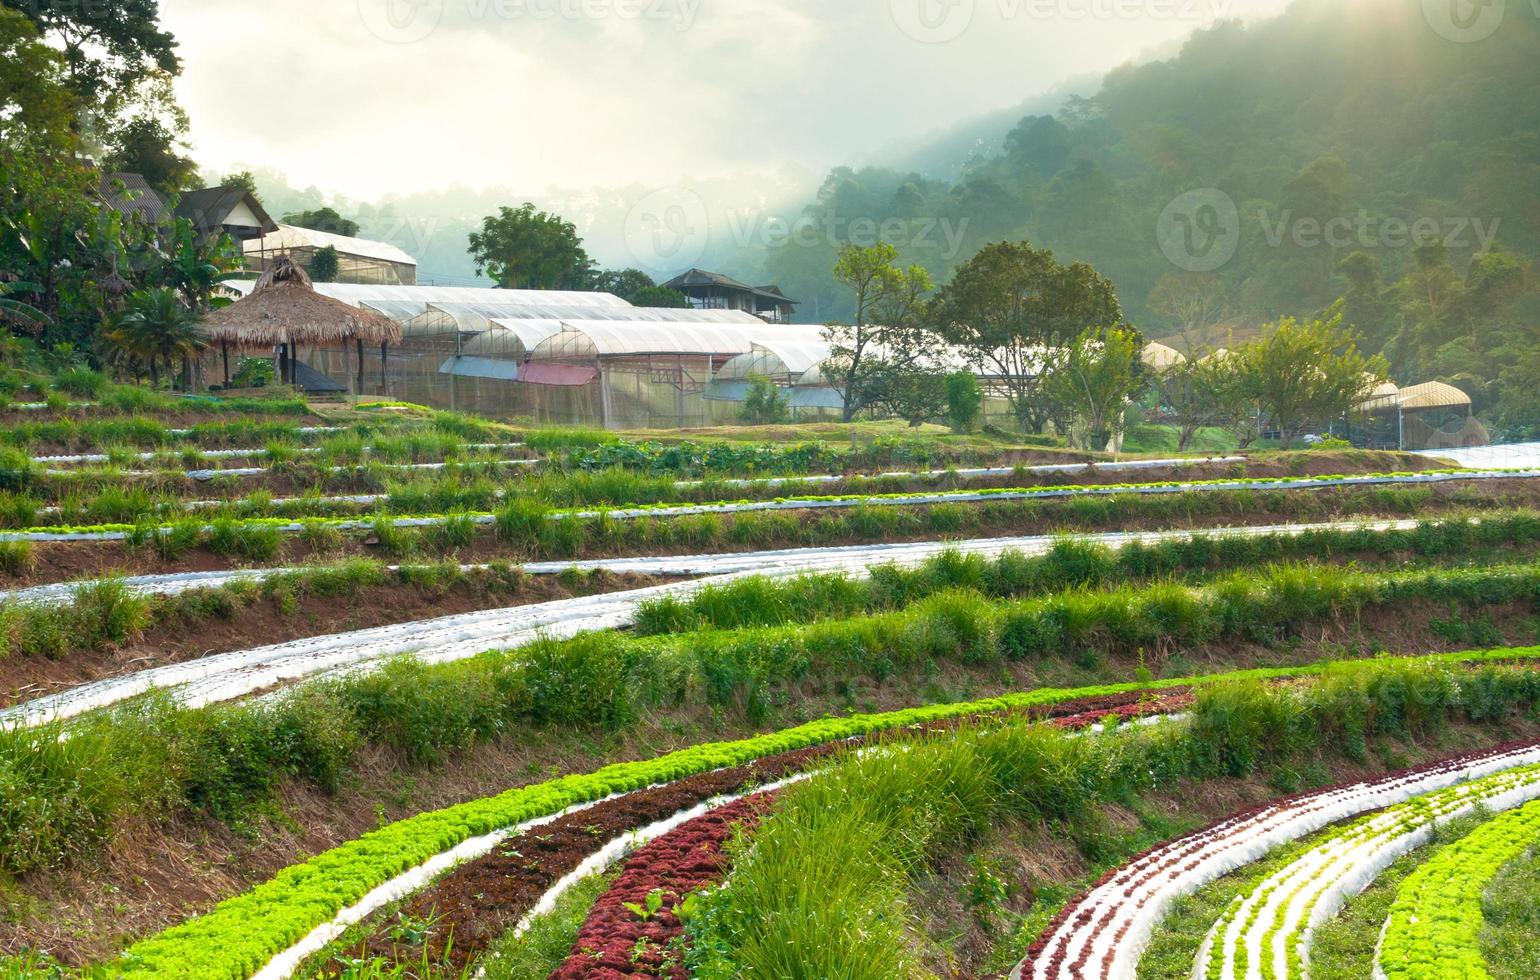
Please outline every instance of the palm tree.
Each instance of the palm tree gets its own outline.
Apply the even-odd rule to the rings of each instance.
[[[178,357],[187,360],[196,355],[207,343],[197,330],[198,317],[181,302],[174,288],[163,287],[130,293],[125,301],[123,311],[114,317],[103,337],[133,364],[136,371],[141,363],[148,365],[152,384],[158,386],[161,362],[170,370]]]
[[[17,281],[7,282],[0,279],[0,321],[25,329],[35,334],[40,332],[50,321],[47,315],[40,310],[18,299],[21,295],[39,292],[39,287],[32,283]]]

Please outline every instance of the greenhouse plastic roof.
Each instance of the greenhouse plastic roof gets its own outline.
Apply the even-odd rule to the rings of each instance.
[[[244,244],[244,252],[249,255],[270,251],[282,251],[295,249],[332,247],[341,254],[412,266],[418,265],[416,259],[398,247],[384,242],[345,236],[279,223],[276,230],[260,238],[247,240]]]
[[[356,306],[366,302],[379,301],[418,305],[416,315],[426,311],[429,305],[448,304],[478,304],[502,306],[614,307],[624,309],[633,309],[626,301],[610,293],[548,290],[508,290],[492,288],[323,283],[314,286],[321,294]],[[221,285],[243,295],[249,293],[256,283],[250,280],[231,280]]]
[[[656,354],[735,355],[749,353],[756,345],[764,346],[774,334],[774,343],[793,345],[811,343],[818,339],[821,328],[809,326],[769,326],[756,319],[755,324],[705,323],[683,321],[607,320],[567,320],[561,333],[542,342],[540,353],[554,358],[585,338],[599,357]]]

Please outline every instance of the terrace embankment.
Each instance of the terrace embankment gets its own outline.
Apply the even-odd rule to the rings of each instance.
[[[965,850],[949,853],[911,883],[909,907],[918,913],[916,933],[926,965],[940,976],[964,980],[1001,977],[1036,936],[1033,928],[1011,935],[1010,927],[1037,922],[1030,914],[1090,885],[1097,875],[1148,846],[1253,809],[1300,789],[1301,772],[1269,772],[1238,779],[1185,780],[1141,794],[1137,800],[1100,806],[1084,820],[1087,830],[1077,837],[1054,826],[1015,820],[1000,825]],[[1365,759],[1356,762],[1333,753],[1307,765],[1303,783],[1315,788],[1372,781],[1400,771],[1470,752],[1540,737],[1540,722],[1518,716],[1494,726],[1457,723],[1424,740],[1383,740],[1373,743]],[[1013,887],[985,910],[971,902],[982,870]]]
[[[1332,487],[1292,490],[1200,490],[1135,498],[1119,496],[870,507],[881,519],[847,508],[799,513],[795,510],[613,520],[601,528],[596,521],[578,520],[578,530],[518,545],[500,539],[491,525],[478,528],[474,542],[456,553],[461,562],[556,560],[711,552],[738,553],[779,548],[832,547],[875,542],[911,542],[950,538],[1108,531],[1194,530],[1221,527],[1261,526],[1288,521],[1368,520],[1378,518],[1432,517],[1459,510],[1489,510],[1540,506],[1540,480],[1493,479],[1401,487]],[[14,588],[116,574],[140,575],[229,569],[249,564],[196,547],[173,559],[162,558],[149,548],[129,549],[123,541],[36,542],[21,574],[0,576],[0,586]],[[377,554],[381,544],[366,530],[318,548],[297,535],[286,536],[271,564],[293,565],[321,559]]]
[[[1383,649],[1452,650],[1463,646],[1420,624],[1438,609],[1405,607],[1377,619],[1378,637],[1368,622],[1342,623],[1307,631],[1281,649],[1253,645],[1196,648],[1177,657],[1109,658],[1091,664],[1056,661],[968,666],[940,661],[876,682],[866,678],[817,676],[767,692],[770,714],[754,725],[729,704],[691,704],[646,710],[619,728],[512,724],[494,742],[478,744],[435,766],[413,764],[398,753],[378,747],[365,748],[336,793],[324,793],[299,780],[285,780],[277,796],[226,822],[191,811],[133,819],[98,855],[64,870],[26,874],[0,890],[0,949],[43,948],[74,964],[101,959],[130,941],[202,912],[288,866],[389,822],[569,773],[592,771],[612,762],[648,759],[701,742],[743,737],[829,715],[894,710],[924,703],[949,703],[1044,687],[1068,687],[1126,679],[1139,667],[1150,667],[1158,675],[1306,663],[1347,652],[1367,654]],[[1531,611],[1518,608],[1487,620],[1487,628],[1506,638],[1532,638]]]
[[[71,478],[52,478],[38,489],[53,501],[74,491],[80,482],[137,486],[179,499],[203,499],[228,494],[266,492],[282,498],[317,491],[336,494],[383,492],[400,480],[388,471],[374,473],[366,467],[335,471],[307,459],[268,468],[256,473],[238,472],[220,475],[218,466],[263,467],[258,449],[258,458],[233,462],[209,461],[213,467],[202,480],[169,470],[97,475],[85,472]],[[1426,471],[1449,468],[1428,456],[1385,452],[1318,452],[1290,454],[1267,453],[1248,457],[1245,462],[1216,461],[1184,466],[1133,471],[1141,482],[1229,478],[1274,478]],[[961,485],[978,488],[1051,486],[1067,482],[1064,475],[1024,473],[975,478],[964,481],[945,475],[885,481],[883,487],[898,491]],[[1084,454],[1037,450],[1005,450],[968,460],[967,466],[995,468],[1048,466],[1116,462],[1112,459],[1090,459]],[[866,485],[880,473],[928,469],[894,463],[873,468],[852,465],[835,474],[847,479],[817,484],[819,493],[845,493]],[[1073,482],[1097,486],[1129,482],[1132,473],[1115,467],[1074,474]],[[693,495],[681,489],[678,500],[693,499]],[[720,479],[734,479],[733,474],[714,474]],[[752,496],[751,488],[740,487],[737,491]],[[775,496],[774,488],[766,487],[765,494]],[[638,503],[618,499],[615,504]]]
[[[228,651],[480,611],[651,587],[677,579],[598,572],[584,575],[498,577],[495,581],[466,575],[442,587],[406,583],[362,586],[346,595],[319,595],[298,591],[269,596],[254,588],[243,601],[239,593],[229,596],[217,613],[208,611],[195,594],[158,600],[170,610],[129,642],[108,649],[70,650],[55,659],[22,656],[0,657],[0,708],[86,683]]]

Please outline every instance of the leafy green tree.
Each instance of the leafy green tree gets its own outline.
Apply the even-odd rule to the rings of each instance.
[[[43,41],[29,18],[10,9],[0,8],[0,145],[19,147],[27,139],[42,139],[56,149],[68,148],[74,143],[75,100],[65,81],[63,59]]]
[[[958,434],[966,434],[977,430],[982,412],[983,393],[976,377],[971,371],[962,371],[948,374],[945,380],[945,394],[948,418],[953,431]]]
[[[1022,428],[1033,433],[1043,431],[1051,413],[1042,392],[1066,345],[1089,328],[1106,328],[1123,323],[1122,311],[1111,282],[1084,263],[1060,265],[1051,252],[1023,242],[990,244],[957,270],[950,283],[941,290],[934,305],[933,321],[941,337],[965,351],[970,360],[985,373],[998,378]]]
[[[691,307],[688,297],[679,291],[663,286],[648,286],[637,290],[628,300],[637,306],[647,308],[670,309],[687,309]]]
[[[767,377],[761,374],[750,374],[748,380],[749,384],[744,403],[739,413],[740,420],[746,424],[756,426],[784,423],[789,418],[790,398]]]
[[[871,247],[843,246],[834,270],[834,279],[855,293],[854,323],[826,325],[824,336],[831,346],[831,356],[824,366],[825,375],[844,398],[843,418],[847,423],[893,390],[891,377],[933,363],[940,349],[936,338],[923,325],[925,298],[934,286],[928,273],[921,267],[898,268],[896,248],[883,242]]]
[[[1174,424],[1178,432],[1178,451],[1187,452],[1200,429],[1212,426],[1230,426],[1236,411],[1250,412],[1244,400],[1238,396],[1235,384],[1233,359],[1215,355],[1214,351],[1195,350],[1179,361],[1161,369],[1149,372],[1150,380],[1159,398],[1161,408]]]
[[[175,194],[195,188],[198,182],[197,163],[188,155],[186,145],[175,129],[157,116],[143,115],[128,120],[115,132],[108,160],[109,167],[115,171],[141,174],[149,185],[164,194]]]
[[[263,198],[259,187],[257,178],[251,170],[243,170],[227,174],[218,181],[218,186],[229,188],[238,188],[251,196],[260,203],[263,203]]]
[[[339,255],[336,248],[329,245],[315,251],[307,273],[313,282],[324,283],[334,282],[339,274],[340,264]]]
[[[282,219],[283,223],[345,237],[357,237],[361,228],[357,221],[344,217],[331,207],[325,206],[319,208],[286,214]]]
[[[591,282],[593,265],[573,224],[555,215],[538,210],[531,202],[519,208],[502,207],[497,215],[484,218],[480,231],[471,233],[469,251],[476,264],[478,273],[488,273],[502,288],[547,289],[586,289]]]
[[[1285,318],[1267,330],[1263,337],[1237,350],[1238,368],[1245,380],[1242,390],[1255,397],[1261,415],[1278,431],[1283,447],[1288,447],[1315,426],[1326,426],[1357,408],[1374,388],[1384,381],[1388,373],[1384,359],[1366,357],[1357,348],[1355,336],[1342,325],[1343,316],[1339,305],[1325,317],[1306,321]]]
[[[4,6],[26,14],[45,36],[55,41],[62,52],[71,86],[82,103],[108,106],[129,96],[149,79],[179,76],[181,68],[174,37],[160,27],[158,0],[115,0],[111,3],[83,3],[72,0],[2,0]]]
[[[652,277],[643,270],[631,268],[622,270],[603,270],[595,272],[591,287],[594,291],[610,293],[636,305],[635,297],[641,290],[653,288],[656,284]]]
[[[1064,406],[1060,416],[1071,420],[1067,431],[1082,448],[1103,451],[1122,431],[1126,410],[1143,382],[1141,355],[1144,345],[1142,337],[1132,329],[1087,327],[1067,346],[1062,363],[1049,378],[1047,393],[1050,400]]]
[[[901,365],[889,365],[875,377],[871,397],[871,407],[885,414],[905,420],[912,428],[918,428],[925,423],[944,416],[947,410],[947,378],[944,372],[932,369],[918,363]]]

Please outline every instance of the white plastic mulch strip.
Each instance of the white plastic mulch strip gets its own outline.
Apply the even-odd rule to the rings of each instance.
[[[949,550],[989,557],[1010,551],[1032,556],[1047,552],[1063,535],[1034,535],[1030,536],[774,550],[738,553],[536,562],[518,566],[529,575],[556,575],[572,570],[618,574],[686,576],[706,576],[758,570],[839,571],[862,573],[873,563],[917,564]],[[1074,534],[1074,540],[1117,548],[1130,544],[1154,545],[1165,541],[1203,538],[1296,535],[1319,531],[1403,531],[1416,529],[1420,522],[1413,520],[1338,522],[1166,531]],[[118,580],[129,590],[144,595],[174,595],[193,590],[217,588],[236,581],[259,582],[271,577],[305,573],[315,569],[294,566],[126,577]],[[96,579],[0,591],[0,604],[58,604],[72,600],[79,587]],[[488,565],[462,565],[462,572],[485,571]],[[388,566],[393,571],[407,566]]]
[[[1434,459],[1454,461],[1457,465],[1473,468],[1540,468],[1540,441],[1505,445],[1458,449],[1431,451],[1420,454]]]
[[[951,475],[968,479],[999,477],[1015,475],[1084,475],[1102,472],[1127,472],[1166,469],[1194,468],[1249,462],[1245,456],[1220,457],[1198,457],[1146,460],[1109,461],[1105,462],[919,471],[896,471],[873,474],[831,474],[770,478],[753,478],[710,481],[713,485],[733,487],[814,485],[836,483],[854,479],[866,480],[933,478]],[[706,485],[708,481],[679,481],[675,486],[690,487]]]
[[[872,481],[914,479],[935,479],[948,476],[964,479],[980,479],[1026,474],[1045,474],[1056,473],[1079,474],[1141,470],[1185,468],[1241,462],[1245,462],[1245,457],[1221,457],[1213,458],[1177,460],[1144,460],[1113,463],[1061,465],[1018,468],[963,469],[922,471],[896,471],[869,475],[859,474],[818,475],[802,477],[741,479],[717,481],[711,485],[735,488],[830,484],[859,479]],[[305,504],[371,506],[388,501],[392,495],[385,493],[278,498],[269,502],[274,506]],[[229,500],[198,500],[181,503],[181,509],[190,511],[216,508],[230,504]],[[684,488],[706,486],[706,481],[677,481],[674,486]],[[504,499],[510,491],[495,490],[495,498]],[[46,508],[40,513],[56,513],[58,508]],[[533,464],[539,460],[521,460],[513,462]]]
[[[108,462],[112,457],[107,454],[92,453],[35,457],[34,462],[45,465],[61,465]],[[200,458],[213,460],[263,457],[269,454],[265,447],[217,450],[205,449],[196,450],[196,455]],[[181,451],[174,447],[168,447],[162,450],[133,453],[126,457],[142,462],[180,455]],[[523,447],[524,443],[501,443],[497,444],[478,444],[465,447],[466,451],[485,452]],[[301,434],[314,434],[345,431],[335,427],[313,427],[296,430]],[[325,447],[295,447],[292,451],[297,454],[318,454],[326,451]],[[169,430],[173,435],[189,433],[193,430]],[[367,454],[373,450],[366,446],[363,451]]]
[[[1330,478],[1305,478],[1284,482],[1261,480],[1242,480],[1211,483],[1178,483],[1139,487],[1081,487],[980,492],[941,492],[828,499],[791,499],[711,504],[599,509],[552,513],[548,519],[599,519],[623,520],[774,511],[846,509],[861,507],[921,506],[954,503],[976,503],[1127,495],[1150,496],[1195,492],[1269,491],[1395,485],[1423,485],[1497,479],[1540,479],[1540,470],[1526,471],[1489,471]],[[124,540],[128,533],[119,531],[81,532],[54,532],[32,531],[0,533],[0,541],[67,542]],[[391,519],[393,526],[404,528],[440,526],[451,517],[409,517]],[[330,525],[342,530],[355,530],[373,527],[374,521],[333,521]],[[299,533],[306,527],[302,522],[270,525],[283,533]],[[489,525],[496,519],[489,514],[471,518],[478,525]]]
[[[585,632],[629,626],[642,602],[666,595],[682,596],[741,577],[786,576],[826,570],[864,576],[875,563],[915,565],[950,549],[986,555],[1012,551],[1030,554],[1046,552],[1058,538],[1037,536],[964,542],[938,542],[656,559],[648,558],[525,566],[526,571],[553,575],[574,567],[584,570],[607,569],[618,573],[701,575],[697,580],[622,592],[471,613],[230,652],[97,681],[0,709],[0,729],[27,728],[69,719],[153,692],[164,692],[180,704],[196,706],[238,699],[260,690],[334,672],[368,669],[397,656],[414,655],[432,664],[467,659],[489,650],[517,648],[543,636],[562,638]],[[160,577],[154,588],[172,592],[218,585],[259,574],[247,571]],[[1205,536],[1189,532],[1123,532],[1087,538],[1112,546]],[[1377,526],[1344,524],[1231,529],[1206,534],[1243,536],[1273,533],[1300,533],[1315,528]],[[63,601],[74,586],[46,586],[10,595],[11,601]],[[1378,527],[1412,527],[1415,522],[1385,522]]]
[[[241,698],[255,691],[336,670],[374,664],[402,655],[415,655],[434,663],[470,658],[488,650],[516,648],[541,637],[565,638],[584,632],[629,625],[640,602],[666,595],[683,594],[731,577],[726,576],[638,590],[471,613],[295,641],[222,654],[90,683],[0,710],[0,729],[29,728],[74,717],[156,691],[168,692],[179,704],[194,707]]]
[[[1331,824],[1494,774],[1540,763],[1540,745],[1492,753],[1385,779],[1333,789],[1285,801],[1172,842],[1131,863],[1077,901],[1050,932],[1038,957],[1018,965],[1011,979],[1064,980],[1071,977],[1131,980],[1152,932],[1174,901],[1233,871],[1257,861],[1274,848],[1321,830]]]
[[[522,935],[537,918],[550,912],[564,894],[580,881],[594,874],[603,873],[644,845],[699,817],[749,796],[774,792],[814,777],[815,773],[799,773],[778,781],[760,786],[746,792],[716,797],[666,819],[611,840],[548,890],[510,932],[515,937]]]
[[[467,841],[384,883],[268,963],[251,980],[286,980],[303,962],[342,935],[349,928],[385,906],[416,893],[459,864],[482,858],[502,843],[559,819],[632,794],[616,795]],[[641,846],[701,816],[750,795],[775,791],[811,777],[805,772],[738,794],[713,798],[663,820],[610,841],[575,870],[548,890],[514,929],[514,935],[523,934],[535,918],[550,911],[565,892],[582,879],[605,870]]]
[[[1205,980],[1216,971],[1221,980],[1259,980],[1292,977],[1307,971],[1314,930],[1336,915],[1346,903],[1398,859],[1431,841],[1438,826],[1481,809],[1496,814],[1540,798],[1540,770],[1528,768],[1499,774],[1393,806],[1323,842],[1258,885],[1218,921],[1198,954],[1193,973],[1194,980]]]

